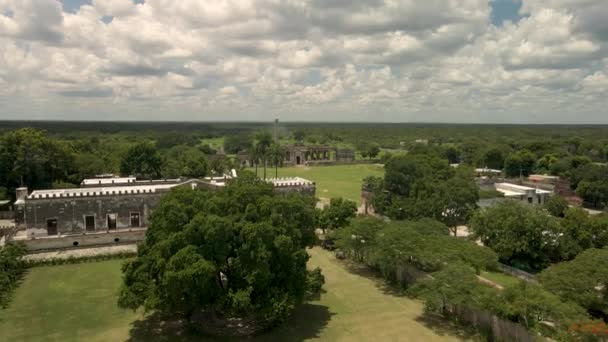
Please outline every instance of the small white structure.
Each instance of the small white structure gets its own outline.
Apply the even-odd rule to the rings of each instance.
[[[475,173],[477,177],[485,177],[483,176],[490,177],[498,176],[502,175],[502,170],[492,169],[486,167],[484,168],[477,168],[475,169]]]
[[[507,198],[517,200],[531,204],[541,205],[545,204],[548,199],[553,193],[552,191],[545,190],[509,183],[496,183],[495,186],[496,190],[502,193],[506,199]]]

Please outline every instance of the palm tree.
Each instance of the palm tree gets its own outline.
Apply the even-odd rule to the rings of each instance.
[[[269,157],[271,161],[272,165],[274,165],[275,169],[275,178],[278,178],[278,167],[282,165],[285,158],[285,154],[286,152],[284,147],[277,143],[273,143],[270,147],[269,152]]]
[[[263,163],[264,173],[264,179],[266,179],[266,171],[269,147],[271,146],[273,140],[271,134],[268,132],[263,131],[256,134],[256,142],[255,146],[256,154],[257,158],[261,159]],[[257,163],[256,165],[256,171],[257,169]]]

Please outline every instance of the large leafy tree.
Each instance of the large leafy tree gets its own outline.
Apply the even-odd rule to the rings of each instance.
[[[0,183],[12,193],[16,187],[25,186],[36,189],[45,188],[50,188],[53,182],[70,180],[70,176],[75,173],[74,168],[74,152],[69,144],[48,138],[45,132],[36,129],[24,128],[7,133],[0,138]]]
[[[531,151],[525,150],[510,154],[505,160],[505,171],[506,175],[510,177],[529,176],[533,172],[536,161],[536,157]]]
[[[512,265],[530,270],[542,269],[555,259],[559,260],[558,243],[557,239],[560,229],[557,219],[549,216],[542,210],[525,205],[515,201],[504,201],[493,207],[476,212],[471,221],[470,227],[475,239],[480,239],[482,243],[497,252],[501,261]]]
[[[206,175],[208,171],[208,164],[206,155],[199,148],[188,147],[184,145],[180,145],[172,148],[165,152],[164,156],[164,161],[162,164],[162,176],[166,178],[181,177],[202,177]]]
[[[572,301],[577,303],[588,310],[593,316],[600,317],[604,319],[608,318],[608,249],[588,249],[580,254],[574,260],[556,264],[544,270],[539,276],[539,280],[543,286],[563,299],[568,301]]]
[[[210,313],[217,317],[251,317],[264,326],[285,318],[297,304],[303,301],[307,292],[307,284],[315,283],[318,288],[319,274],[314,275],[315,281],[311,283],[306,266],[308,258],[305,248],[314,244],[314,204],[312,199],[296,194],[289,196],[276,196],[271,186],[255,178],[251,173],[244,173],[224,189],[212,192],[203,190],[178,189],[165,196],[153,214],[146,239],[139,249],[137,257],[123,266],[124,280],[118,302],[121,307],[136,309],[140,307],[150,310],[162,310],[183,314],[188,318],[199,312]]]
[[[558,195],[555,195],[550,197],[547,201],[544,206],[547,211],[554,217],[564,217],[565,213],[569,206],[567,200],[562,197]]]
[[[391,218],[400,220],[407,219],[417,219],[425,217],[433,218],[444,222],[455,230],[458,225],[465,223],[475,208],[478,198],[478,187],[473,180],[472,171],[467,168],[456,170],[448,165],[448,161],[434,156],[418,155],[409,155],[391,158],[385,167],[385,176],[383,181],[367,179],[366,184],[374,193],[372,203],[376,211]]]
[[[131,147],[121,161],[120,170],[123,175],[132,175],[144,178],[157,178],[161,176],[162,164],[162,159],[154,144],[147,142],[142,142]]]
[[[504,166],[505,162],[505,157],[503,151],[497,147],[492,147],[486,151],[483,155],[482,160],[483,165],[482,166],[494,169],[502,170]]]
[[[320,215],[319,220],[320,228],[333,230],[347,226],[352,218],[356,216],[357,207],[355,202],[341,198],[331,198],[329,206],[325,207],[319,214]]]
[[[561,324],[561,330],[567,329],[572,322],[580,322],[588,319],[586,312],[582,307],[571,301],[567,302],[562,301],[559,297],[546,290],[537,284],[524,281],[520,281],[515,285],[509,286],[492,298],[486,301],[486,305],[490,310],[511,321],[519,323],[529,329],[539,329],[542,322],[550,322]]]

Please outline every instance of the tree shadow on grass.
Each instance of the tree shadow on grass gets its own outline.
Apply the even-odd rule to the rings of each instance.
[[[436,333],[441,336],[452,336],[457,337],[463,340],[468,340],[479,341],[483,340],[480,334],[470,327],[464,326],[441,316],[436,314],[425,313],[415,319],[416,321],[424,325]]]
[[[186,342],[197,341],[301,341],[317,337],[330,320],[332,315],[328,307],[315,304],[304,304],[296,308],[291,316],[282,324],[275,328],[257,336],[236,338],[222,338],[206,336],[196,331],[184,320],[161,313],[154,313],[140,320],[133,322],[128,341],[133,342],[168,341]]]
[[[282,324],[274,329],[255,337],[248,339],[252,341],[301,341],[314,338],[319,338],[321,332],[328,324],[334,314],[330,312],[328,307],[323,305],[307,303],[299,306],[287,320]]]
[[[374,284],[381,292],[385,294],[394,296],[401,297],[407,296],[405,289],[397,285],[386,280],[381,274],[381,273],[363,264],[348,260],[343,260],[338,262],[349,272],[356,275],[372,280]]]

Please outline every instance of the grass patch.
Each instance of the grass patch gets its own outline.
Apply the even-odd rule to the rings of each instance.
[[[342,197],[354,201],[358,203],[360,199],[362,180],[369,176],[376,176],[380,177],[384,176],[384,170],[381,166],[370,164],[357,164],[353,165],[320,166],[314,167],[294,167],[278,168],[278,177],[302,177],[316,182],[316,196],[320,198],[325,198]],[[267,170],[267,177],[275,177],[275,171],[272,167]],[[260,167],[258,171],[258,175],[263,175],[263,171]]]
[[[492,272],[482,271],[481,276],[487,279],[504,287],[508,287],[513,286],[518,284],[521,280],[516,277],[500,272]]]
[[[120,259],[93,263],[38,267],[31,269],[24,282],[17,290],[10,308],[0,312],[0,341],[214,341],[218,339],[205,338],[189,330],[183,322],[156,314],[144,315],[140,312],[133,312],[119,309],[116,305],[116,294],[121,281]],[[429,321],[425,319],[422,303],[405,297],[392,294],[387,290],[383,280],[360,272],[350,272],[329,252],[316,248],[309,251],[311,258],[309,262],[311,267],[321,267],[326,279],[325,291],[317,301],[300,306],[289,320],[279,327],[263,335],[247,340],[256,341],[302,341],[316,339],[327,341],[394,341],[401,340],[424,341],[454,341],[465,338],[443,321]]]

